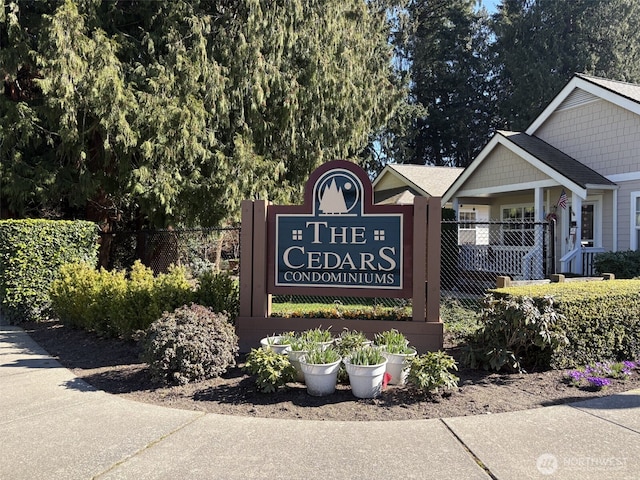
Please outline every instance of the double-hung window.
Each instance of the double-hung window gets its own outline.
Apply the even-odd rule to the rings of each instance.
[[[509,246],[530,246],[534,245],[534,230],[535,212],[533,206],[525,205],[516,205],[512,206],[502,206],[503,238],[503,244]]]

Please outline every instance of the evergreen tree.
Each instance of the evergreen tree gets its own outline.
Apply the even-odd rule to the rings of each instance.
[[[494,20],[496,65],[500,95],[499,114],[501,118],[502,127],[517,130],[524,130],[575,73],[587,73],[616,80],[636,82],[640,81],[640,31],[637,27],[640,20],[640,3],[635,0],[582,0],[568,1],[546,0],[505,0]]]
[[[354,157],[366,146],[370,133],[385,123],[399,99],[391,63],[387,13],[378,3],[361,0],[185,0],[112,2],[104,0],[0,1],[0,72],[4,80],[4,95],[0,99],[0,177],[3,214],[27,216],[77,215],[100,221],[105,229],[123,218],[144,220],[155,226],[186,224],[214,225],[236,213],[242,198],[266,197],[283,202],[298,194],[309,173],[325,160]]]
[[[397,161],[405,163],[462,166],[467,166],[484,145],[489,137],[493,122],[492,105],[495,99],[491,89],[491,64],[487,47],[489,35],[486,12],[475,12],[475,0],[425,0],[409,2],[407,9],[411,22],[406,30],[406,42],[403,52],[411,77],[408,105],[398,111],[394,133],[394,153]]]

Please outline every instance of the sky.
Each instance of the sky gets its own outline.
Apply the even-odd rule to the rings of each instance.
[[[498,4],[500,4],[502,0],[481,0],[482,4],[482,6],[486,8],[490,14],[495,13],[496,13]]]

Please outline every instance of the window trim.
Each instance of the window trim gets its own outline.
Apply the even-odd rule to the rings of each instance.
[[[640,198],[640,191],[634,191],[630,193],[630,242],[629,246],[631,250],[640,250],[640,245],[638,245],[638,231],[640,231],[640,225],[636,225],[636,216],[640,211],[636,209],[638,198]]]

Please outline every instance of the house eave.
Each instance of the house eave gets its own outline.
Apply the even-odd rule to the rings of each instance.
[[[426,197],[430,197],[431,195],[411,180],[394,169],[393,169],[391,165],[386,165],[380,174],[376,177],[372,183],[372,187],[374,190],[378,183],[380,182],[384,175],[392,175],[397,178],[401,180],[421,194],[421,195]]]
[[[546,121],[556,110],[559,106],[575,89],[579,88],[600,98],[636,114],[640,116],[640,104],[633,100],[587,80],[578,76],[574,76],[569,82],[556,96],[548,105],[545,109],[533,122],[525,131],[526,134],[533,135]]]

